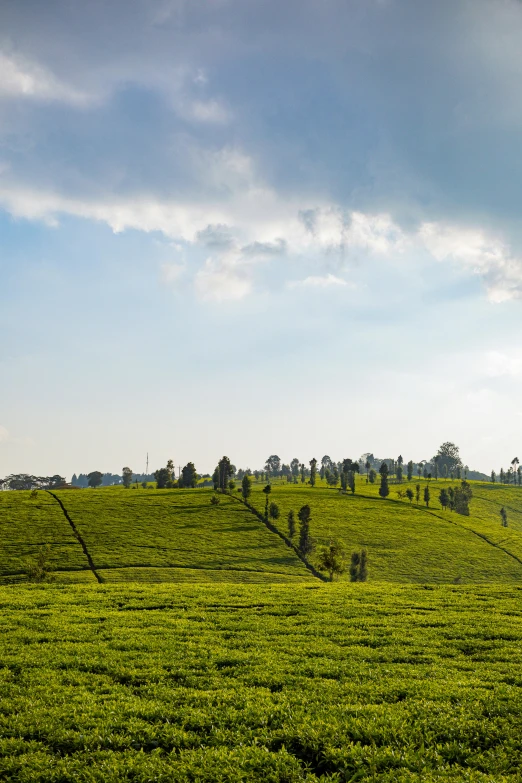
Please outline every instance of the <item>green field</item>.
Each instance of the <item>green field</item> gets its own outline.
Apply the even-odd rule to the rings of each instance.
[[[272,531],[240,501],[240,495],[222,496],[219,506],[210,505],[212,490],[125,490],[119,487],[96,490],[41,492],[33,500],[27,492],[0,492],[0,534],[1,538],[0,581],[24,581],[28,566],[41,545],[49,543],[55,581],[232,582],[261,582],[265,583],[318,581],[291,546]],[[429,508],[397,497],[408,484],[392,485],[389,500],[379,498],[377,485],[366,484],[364,477],[358,477],[356,495],[342,494],[319,483],[317,487],[274,482],[269,500],[278,504],[282,514],[273,524],[286,536],[288,511],[309,503],[312,513],[311,531],[318,547],[333,537],[342,540],[348,552],[365,547],[369,555],[369,580],[373,582],[418,583],[518,583],[522,578],[522,488],[474,482],[470,517],[442,511],[436,499],[444,482],[430,482],[431,500]],[[251,504],[263,513],[265,500],[261,483],[253,485]],[[508,509],[509,528],[500,527],[500,507]]]
[[[1,588],[0,683],[0,780],[25,783],[191,781],[204,783],[263,781],[290,783],[301,781],[470,781],[495,783],[521,780],[522,589],[515,587],[332,585],[316,582],[309,585],[77,585],[13,586]]]

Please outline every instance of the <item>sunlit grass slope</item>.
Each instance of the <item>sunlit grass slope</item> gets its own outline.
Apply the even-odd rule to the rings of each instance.
[[[0,588],[0,779],[28,783],[82,783],[159,782],[237,783],[366,782],[397,783],[517,783],[521,780],[522,590],[514,586],[465,586],[327,585],[317,582],[306,585],[181,585],[21,586]]]
[[[286,532],[288,510],[297,511],[304,504],[310,505],[312,513],[311,533],[319,546],[334,537],[343,541],[349,552],[363,547],[367,548],[370,560],[369,577],[371,581],[424,582],[443,582],[520,581],[522,577],[522,489],[505,487],[491,492],[486,484],[473,483],[474,498],[471,502],[471,516],[465,517],[449,511],[443,512],[436,498],[444,482],[430,482],[431,501],[428,509],[422,502],[418,505],[398,498],[397,491],[406,489],[408,483],[390,486],[389,500],[380,499],[377,485],[366,484],[364,477],[358,477],[355,495],[340,494],[338,490],[327,489],[321,482],[315,487],[274,482],[269,499],[280,507],[281,515],[275,525]],[[252,496],[253,504],[260,510],[264,510],[265,496],[261,493],[262,485],[256,484]],[[499,509],[508,502],[512,528],[501,528]],[[412,481],[412,486],[421,482],[421,499],[426,481]]]
[[[56,575],[62,580],[68,579],[94,581],[94,577],[81,548],[59,506],[49,494],[40,491],[36,499],[31,499],[29,492],[0,492],[0,581],[11,581],[23,578],[31,562],[43,546],[51,545],[51,565],[60,572]]]
[[[225,496],[221,497],[219,506],[210,505],[211,492],[207,490],[141,490],[107,489],[57,493],[86,545],[97,571],[105,581],[135,580],[158,581],[306,581],[314,578],[293,551],[242,505]]]

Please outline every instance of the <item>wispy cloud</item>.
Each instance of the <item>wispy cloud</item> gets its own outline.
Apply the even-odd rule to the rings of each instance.
[[[46,68],[34,62],[22,57],[10,55],[0,52],[0,97],[16,97],[45,102],[59,102],[81,107],[90,105],[93,101],[93,96],[76,89],[58,78]]]
[[[330,273],[323,276],[309,276],[301,280],[293,280],[288,282],[288,288],[294,288],[304,287],[307,288],[326,288],[334,286],[354,287],[354,284],[347,281]]]

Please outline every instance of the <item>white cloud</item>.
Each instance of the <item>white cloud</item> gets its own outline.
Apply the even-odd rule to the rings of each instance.
[[[61,102],[79,106],[84,106],[92,102],[92,96],[76,89],[58,79],[46,68],[28,60],[10,56],[0,52],[0,97],[21,97],[48,102]]]
[[[220,103],[216,100],[211,100],[207,101],[194,101],[184,108],[181,113],[184,113],[186,117],[203,123],[226,124],[231,118],[230,112]]]
[[[324,276],[309,276],[302,280],[296,281],[289,281],[288,287],[292,288],[301,287],[306,287],[325,288],[333,286],[346,286],[355,287],[344,279],[333,275],[330,273]]]
[[[202,269],[195,275],[195,286],[198,296],[205,300],[214,300],[220,302],[227,300],[240,300],[249,294],[252,289],[252,281],[247,271],[243,268],[233,259],[221,259],[209,258]]]
[[[491,377],[512,376],[518,376],[522,374],[522,359],[514,357],[508,356],[502,353],[494,351],[490,351],[486,355],[481,363],[487,375]]]
[[[452,260],[460,264],[466,269],[479,276],[484,280],[490,301],[497,303],[522,297],[522,259],[513,255],[510,248],[498,238],[490,236],[485,232],[479,229],[462,228],[440,223],[423,223],[418,234],[420,240],[431,254],[439,261]]]

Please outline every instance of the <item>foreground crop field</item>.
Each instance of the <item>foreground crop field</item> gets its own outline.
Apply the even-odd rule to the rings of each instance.
[[[326,781],[466,781],[495,783],[521,780],[522,589],[513,587],[326,585],[316,582],[308,586],[86,585],[9,586],[1,588],[0,681],[0,779],[25,783],[191,781],[210,783]]]

